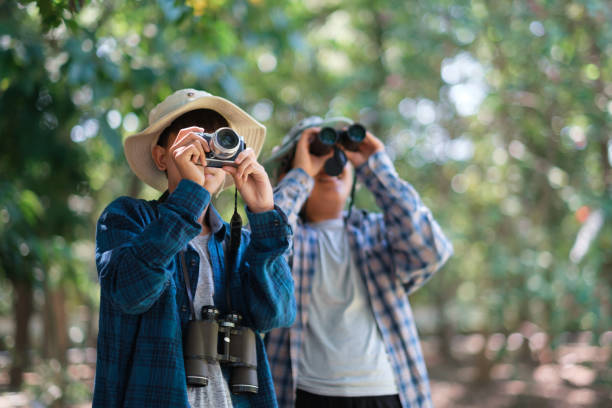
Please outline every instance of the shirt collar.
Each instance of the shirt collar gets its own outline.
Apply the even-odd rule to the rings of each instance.
[[[226,227],[225,223],[217,211],[211,203],[210,203],[207,211],[205,217],[210,227],[212,232],[217,240],[220,241],[224,239],[226,232]]]
[[[209,225],[213,234],[218,241],[222,241],[225,237],[226,233],[226,227],[225,223],[211,202],[205,215],[205,218]],[[167,198],[169,194],[168,189],[156,200],[159,202],[164,202]]]

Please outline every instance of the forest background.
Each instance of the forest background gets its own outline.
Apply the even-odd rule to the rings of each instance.
[[[430,372],[434,399],[438,407],[485,406],[609,406],[612,396],[612,4],[605,0],[429,0],[425,1],[341,0],[156,0],[39,0],[35,2],[0,0],[0,406],[88,406],[94,374],[99,288],[94,261],[95,222],[105,206],[120,194],[151,199],[159,194],[141,183],[130,171],[122,151],[122,138],[145,127],[149,110],[174,90],[189,87],[203,89],[236,102],[268,127],[263,159],[295,122],[309,115],[344,115],[359,121],[385,142],[400,175],[414,185],[455,245],[455,257],[421,290],[411,297]],[[360,187],[356,201],[359,207],[376,209],[372,195]],[[224,193],[215,200],[227,218],[231,209],[232,193]]]

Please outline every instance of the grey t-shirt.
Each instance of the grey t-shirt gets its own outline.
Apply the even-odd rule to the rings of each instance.
[[[367,291],[361,274],[350,251],[347,231],[342,219],[309,224],[317,229],[319,258],[315,266],[307,322],[298,363],[297,387],[305,391],[319,395],[347,397],[389,395],[398,393],[393,371],[371,308]]]
[[[232,408],[232,403],[231,398],[227,383],[224,379],[219,362],[209,364],[209,372],[210,376],[208,385],[204,387],[187,387],[188,397],[189,403],[192,408]],[[194,306],[197,313],[201,310],[202,306],[209,305],[213,305],[214,284],[211,264],[208,249],[208,243],[210,235],[199,235],[189,242],[197,252],[200,258],[199,273],[198,283],[194,296]],[[198,315],[198,320],[202,317]]]

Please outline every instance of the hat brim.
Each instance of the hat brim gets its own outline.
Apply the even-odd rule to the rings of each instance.
[[[177,118],[187,112],[198,109],[207,109],[214,110],[225,118],[231,128],[244,138],[246,146],[253,149],[257,157],[261,151],[264,143],[266,132],[265,126],[260,123],[240,108],[231,102],[221,97],[211,95],[201,97],[184,105],[159,119],[141,132],[128,136],[124,141],[124,150],[126,158],[131,169],[142,181],[159,191],[165,191],[168,187],[168,182],[166,174],[157,168],[152,156],[152,150],[163,130],[167,127]],[[229,188],[233,183],[232,177],[228,174],[221,189]]]

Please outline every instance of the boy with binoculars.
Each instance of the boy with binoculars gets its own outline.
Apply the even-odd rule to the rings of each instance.
[[[431,407],[428,379],[408,296],[423,285],[446,261],[452,253],[451,245],[413,187],[399,177],[380,140],[348,120],[327,121],[314,116],[297,124],[286,136],[270,160],[280,162],[280,180],[274,194],[275,203],[286,213],[294,232],[292,251],[288,255],[296,287],[297,316],[293,327],[272,330],[267,336],[266,343],[280,407],[359,407],[363,408],[402,407]],[[382,213],[345,209],[348,197],[354,192],[354,178],[364,184],[373,194]]]
[[[278,327],[291,325],[295,316],[294,284],[283,254],[289,247],[291,231],[284,213],[274,206],[272,189],[268,176],[256,159],[265,138],[265,128],[245,112],[227,100],[202,91],[183,89],[172,94],[152,110],[146,130],[125,139],[125,153],[130,167],[141,180],[164,193],[158,200],[148,201],[122,197],[112,202],[99,217],[96,236],[96,262],[101,287],[99,332],[93,407],[190,407],[277,407],[271,375],[260,333]],[[246,203],[250,232],[242,228],[240,222],[225,223],[210,203],[211,195],[234,183]]]

